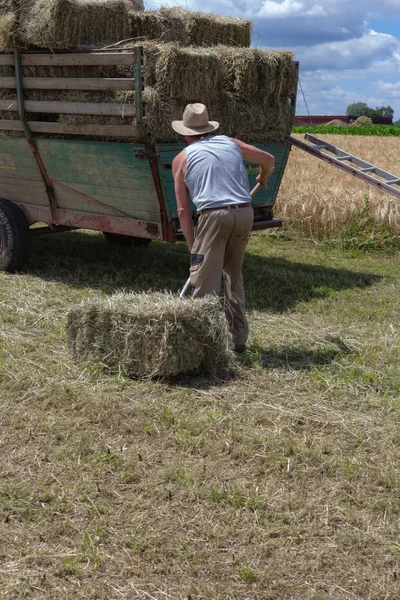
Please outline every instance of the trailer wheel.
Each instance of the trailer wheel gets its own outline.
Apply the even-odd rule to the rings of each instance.
[[[112,233],[108,232],[102,232],[107,241],[113,244],[125,245],[126,246],[144,247],[149,245],[152,240],[148,238],[143,238]]]
[[[13,203],[0,197],[0,270],[9,272],[13,272],[23,267],[28,258],[30,242],[29,224],[23,212]]]

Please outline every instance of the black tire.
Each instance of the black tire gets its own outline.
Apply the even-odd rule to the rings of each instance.
[[[108,232],[102,232],[107,241],[113,244],[117,244],[126,246],[143,247],[148,246],[152,240],[148,238],[143,238],[112,233]]]
[[[5,199],[0,198],[0,270],[11,272],[21,269],[27,261],[29,253],[30,241],[30,234],[28,221],[21,209],[11,202]]]

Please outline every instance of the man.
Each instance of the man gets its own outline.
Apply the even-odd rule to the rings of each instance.
[[[274,167],[274,157],[270,154],[236,139],[213,133],[219,128],[219,122],[209,121],[207,107],[199,102],[186,106],[182,121],[173,121],[172,128],[184,137],[189,146],[173,159],[172,167],[180,224],[191,254],[190,278],[194,298],[219,292],[222,275],[224,280],[225,308],[233,351],[244,353],[249,332],[245,312],[245,301],[242,272],[242,266],[245,250],[252,227],[254,217],[248,179],[243,160],[260,164],[261,169],[256,181],[267,188],[267,179]],[[190,197],[196,208],[199,217],[195,233],[191,214]]]

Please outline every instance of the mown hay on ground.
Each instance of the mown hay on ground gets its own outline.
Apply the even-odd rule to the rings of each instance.
[[[128,294],[120,293],[105,299],[84,304],[70,311],[67,320],[67,334],[70,350],[76,360],[91,361],[103,364],[106,368],[135,377],[168,378],[190,372],[200,372],[204,374],[215,374],[228,370],[233,364],[232,355],[228,348],[228,336],[225,316],[221,309],[219,299],[211,296],[194,300],[190,299],[180,300],[168,293],[142,294],[132,293]]]
[[[238,47],[249,47],[251,40],[251,21],[228,17],[220,16],[210,13],[194,12],[181,8],[161,8],[159,12],[152,11],[130,12],[131,38],[144,37],[149,40],[156,40],[164,42],[177,42],[182,45],[201,46],[214,46],[220,44]]]
[[[345,126],[349,125],[345,121],[338,119],[334,119],[330,121],[323,124],[323,125],[328,127],[331,126]]]
[[[23,43],[49,49],[66,49],[85,46],[90,47],[101,47],[107,44],[115,43],[130,36],[130,29],[128,13],[132,8],[132,3],[128,0],[37,0],[30,8],[20,15],[20,35]]]

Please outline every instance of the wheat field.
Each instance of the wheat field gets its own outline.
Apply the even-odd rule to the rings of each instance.
[[[368,217],[374,226],[396,235],[400,232],[400,204],[397,199],[321,161],[294,147],[290,156],[279,193],[275,209],[275,215],[284,219],[289,224],[307,235],[321,239],[334,236],[346,225],[353,220],[359,218],[359,227],[363,226],[361,217],[368,202]],[[318,135],[318,137],[395,175],[400,176],[399,140],[395,137],[327,135]],[[297,138],[304,139],[303,134],[296,134]]]

